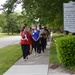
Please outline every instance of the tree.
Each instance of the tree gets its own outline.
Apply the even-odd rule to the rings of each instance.
[[[0,27],[1,27],[3,32],[8,32],[8,35],[11,31],[13,35],[14,32],[16,32],[20,31],[21,26],[23,22],[22,23],[23,19],[22,17],[21,19],[22,16],[16,12],[12,13],[7,16],[5,13],[5,12],[1,14],[0,15]]]
[[[0,27],[6,26],[7,22],[6,21],[5,14],[3,13],[1,14],[0,15]]]
[[[44,25],[48,24],[46,25],[52,24],[52,27],[60,27],[58,26],[63,27],[62,24],[63,26],[63,3],[71,1],[69,0],[22,0],[18,3],[22,2],[22,4],[23,12],[22,12],[25,17],[26,17],[26,21],[29,23],[30,21],[30,23],[35,21],[34,20],[39,18],[39,23]],[[15,0],[11,1],[13,0],[8,0],[8,3],[5,4],[9,6],[6,7],[5,5],[6,8],[10,8],[9,5],[14,6],[15,4],[15,2],[16,4],[18,0]],[[71,0],[74,1],[75,1],[75,0]]]
[[[6,21],[5,14],[3,13],[1,14],[0,15],[0,24],[1,32],[6,30],[5,29],[5,28],[7,24],[7,19]]]
[[[19,19],[19,14],[17,13],[11,13],[8,17],[7,22],[8,22],[7,26],[8,30],[8,35],[10,31],[11,33],[12,31],[12,35],[15,31],[16,33],[19,29],[20,31],[21,25],[22,23],[20,17]]]

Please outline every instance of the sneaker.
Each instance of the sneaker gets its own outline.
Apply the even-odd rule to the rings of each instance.
[[[28,59],[28,56],[25,58]]]
[[[27,61],[25,58],[24,61]]]
[[[41,51],[44,53],[44,50]]]
[[[36,55],[36,53],[33,54]]]
[[[39,55],[40,54],[37,54],[37,58]]]

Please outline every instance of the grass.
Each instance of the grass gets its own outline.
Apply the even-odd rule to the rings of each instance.
[[[49,59],[50,63],[58,63],[59,62],[57,56],[56,47],[55,42],[52,42],[50,46],[50,55]],[[62,34],[64,33],[53,33],[53,37],[51,38],[55,39],[59,37],[65,36]]]
[[[51,42],[50,51],[50,58],[49,59],[50,63],[55,63],[59,62],[57,57],[56,46],[54,41],[52,44]]]
[[[63,37],[65,35],[62,33],[53,33],[53,39],[55,39],[59,37]]]
[[[11,36],[15,36],[20,34],[14,33],[13,35],[11,34],[8,35],[7,33],[0,33],[0,38],[8,37]]]
[[[17,61],[22,55],[21,48],[19,44],[14,44],[16,45],[12,45],[2,48],[0,48],[0,75],[4,75],[2,74],[4,73]]]

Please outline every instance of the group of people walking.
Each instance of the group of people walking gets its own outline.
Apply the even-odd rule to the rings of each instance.
[[[34,48],[34,55],[38,55],[37,56],[41,53],[41,50],[43,53],[46,48],[47,43],[47,39],[50,33],[49,32],[47,28],[45,27],[41,27],[43,26],[39,25],[39,29],[37,29],[37,25],[34,25],[32,29],[30,26],[30,28],[26,25],[28,24],[24,24],[24,25],[21,30],[20,32],[21,38],[20,42],[22,50],[23,55],[23,59],[26,61],[28,58],[28,54],[29,56],[32,52]]]

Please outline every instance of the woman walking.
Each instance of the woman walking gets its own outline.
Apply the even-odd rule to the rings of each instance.
[[[35,50],[35,54],[34,54],[35,56],[37,52],[37,57],[40,51],[40,46],[39,42],[40,44],[39,38],[40,30],[37,30],[37,26],[35,25],[33,30],[32,31],[33,44],[34,50]]]
[[[30,44],[29,37],[30,39],[30,34],[27,30],[27,25],[25,24],[22,29],[20,33],[21,37],[21,41],[20,42],[22,50],[23,55],[23,59],[26,61],[28,59],[28,55],[30,55],[30,50],[29,52],[30,48]]]
[[[41,28],[40,31],[40,35],[41,45],[41,49],[44,53],[45,45],[45,38],[46,34],[44,28]]]
[[[32,41],[33,41],[32,37],[32,33],[30,32],[32,32],[32,28],[31,27],[27,29],[30,34],[29,43],[30,41],[30,54],[32,54]]]

